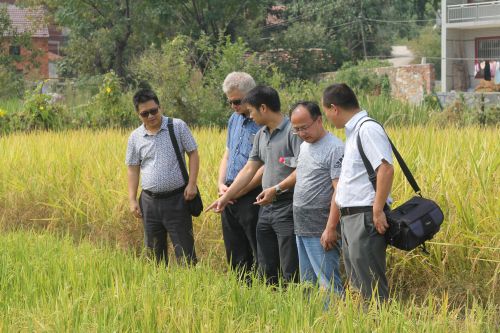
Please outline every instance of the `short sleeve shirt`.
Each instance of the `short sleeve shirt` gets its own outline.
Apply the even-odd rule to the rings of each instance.
[[[231,116],[228,122],[228,131],[226,145],[229,154],[228,158],[225,182],[233,182],[239,172],[245,165],[248,159],[253,146],[253,142],[256,134],[260,128],[253,120],[235,112]]]
[[[333,192],[332,180],[339,178],[341,172],[344,149],[344,145],[341,140],[330,133],[328,133],[316,142],[312,143],[302,142],[300,149],[300,153],[298,157],[297,170],[297,176],[293,200],[294,220],[295,233],[300,236],[319,237],[324,230],[328,220]]]
[[[345,207],[373,206],[375,197],[375,192],[369,178],[357,146],[357,136],[359,131],[360,137],[363,149],[370,163],[375,171],[382,163],[382,159],[391,164],[393,163],[392,154],[392,149],[384,129],[378,124],[372,121],[364,122],[369,119],[366,111],[360,111],[347,122],[346,127],[346,138],[344,158],[339,182],[337,187],[336,202],[340,208]],[[392,200],[389,195],[388,204],[390,204]]]
[[[279,126],[270,134],[268,127],[262,127],[257,133],[255,137],[253,148],[250,154],[249,160],[255,161],[259,161],[265,164],[264,172],[261,186],[265,189],[274,186],[289,176],[295,170],[297,157],[298,157],[302,141],[298,136],[293,134],[291,130],[291,123],[288,117],[285,117]]]
[[[142,188],[156,193],[171,191],[180,188],[186,184],[181,171],[169,134],[167,124],[168,118],[163,115],[160,130],[154,135],[148,134],[143,124],[132,132],[128,140],[125,163],[128,165],[139,165],[141,174],[141,184]],[[173,119],[174,131],[185,164],[185,152],[190,152],[197,149],[197,145],[186,123],[180,119]]]

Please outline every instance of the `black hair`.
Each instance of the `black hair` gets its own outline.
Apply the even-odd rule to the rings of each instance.
[[[297,107],[301,106],[308,110],[309,113],[312,119],[315,120],[319,117],[322,116],[319,105],[317,103],[309,101],[298,101],[291,107],[289,115],[292,116]]]
[[[159,107],[160,105],[159,100],[157,96],[152,90],[148,89],[141,89],[134,94],[133,99],[133,103],[136,110],[137,112],[139,104],[145,103],[151,100],[153,100]]]
[[[258,109],[261,105],[265,104],[270,109],[274,112],[280,112],[281,106],[279,95],[277,91],[271,87],[267,86],[256,86],[248,92],[244,99],[243,99],[242,103],[249,104],[254,107]]]
[[[332,104],[349,110],[354,109],[359,109],[359,103],[355,94],[351,88],[344,83],[330,85],[326,88],[323,93],[323,105],[328,107],[332,105]]]

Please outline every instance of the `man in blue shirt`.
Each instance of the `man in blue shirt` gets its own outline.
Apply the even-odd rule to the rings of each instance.
[[[249,74],[241,72],[232,72],[227,76],[222,85],[223,91],[228,99],[228,103],[234,112],[229,119],[225,153],[220,163],[218,181],[218,195],[222,196],[235,179],[240,170],[246,165],[252,147],[255,135],[260,128],[249,116],[249,111],[241,103],[248,91],[255,87],[254,79]],[[259,206],[253,204],[261,190],[262,169],[260,170],[250,183],[238,193],[233,202],[222,211],[222,227],[227,259],[233,269],[244,275],[254,266],[257,256],[256,233],[256,226],[258,218]]]

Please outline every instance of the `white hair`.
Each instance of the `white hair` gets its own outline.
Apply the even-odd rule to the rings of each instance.
[[[223,92],[226,94],[232,91],[237,90],[245,94],[246,94],[257,85],[252,77],[252,76],[247,73],[243,72],[230,72],[225,79],[222,86]]]

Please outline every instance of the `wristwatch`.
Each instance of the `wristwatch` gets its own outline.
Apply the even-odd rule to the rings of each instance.
[[[281,195],[283,192],[279,184],[274,186],[276,193],[276,195]]]

